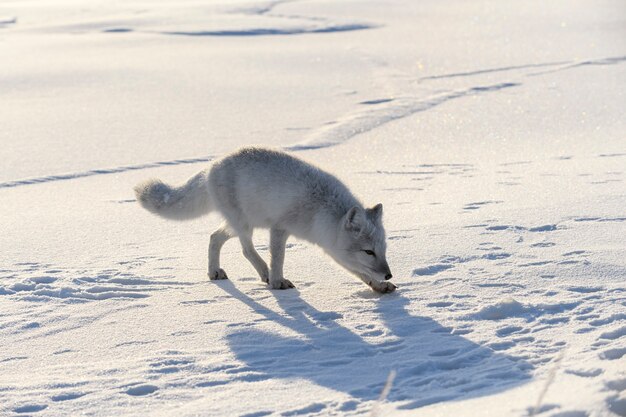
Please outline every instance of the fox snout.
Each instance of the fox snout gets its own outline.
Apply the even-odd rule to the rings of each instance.
[[[383,275],[384,273],[384,279],[387,280],[391,279],[393,277],[391,272],[389,266],[385,260],[384,263],[380,266],[379,270]]]

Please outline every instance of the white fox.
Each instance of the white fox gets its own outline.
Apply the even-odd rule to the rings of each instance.
[[[261,148],[247,147],[227,156],[193,177],[180,187],[173,187],[153,178],[134,187],[138,202],[146,209],[162,217],[177,220],[191,219],[216,210],[225,218],[225,223],[210,236],[208,274],[211,280],[228,278],[220,265],[220,250],[227,240],[235,236],[239,238],[244,255],[252,264],[264,282],[274,289],[294,288],[293,284],[283,277],[283,265],[287,238],[292,235],[318,245],[339,264],[358,277],[378,293],[393,292],[397,287],[388,281],[392,276],[386,258],[385,232],[382,222],[382,203],[366,210],[344,184],[331,174],[283,152]],[[257,252],[252,241],[253,228],[270,228],[270,269]]]

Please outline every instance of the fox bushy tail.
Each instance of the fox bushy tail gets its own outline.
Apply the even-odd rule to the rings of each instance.
[[[137,200],[145,209],[159,216],[174,220],[186,220],[196,218],[211,212],[211,207],[208,186],[208,172],[202,171],[189,179],[185,184],[178,187],[174,187],[164,183],[157,179],[148,180],[139,184],[134,188]]]

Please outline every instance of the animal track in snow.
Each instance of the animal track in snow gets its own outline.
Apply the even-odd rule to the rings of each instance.
[[[610,157],[622,157],[626,156],[626,153],[612,153],[610,154],[601,154],[597,156],[605,158]]]
[[[13,409],[14,412],[18,414],[33,413],[35,413],[43,410],[47,408],[48,406],[44,404],[30,404],[28,405],[20,406]]]
[[[626,395],[622,394],[623,395],[616,395],[612,396],[607,399],[607,403],[608,407],[612,412],[621,417],[626,417]]]
[[[607,349],[600,353],[600,357],[601,359],[612,360],[617,360],[622,358],[626,353],[626,347],[622,347],[620,348],[615,348]]]
[[[13,25],[17,23],[17,17],[0,17],[0,28],[6,27],[10,25]]]
[[[571,287],[566,287],[567,290],[572,292],[583,293],[593,293],[602,291],[605,289],[602,287],[593,287],[573,286],[569,286]]]
[[[517,326],[506,326],[501,328],[496,331],[496,335],[500,337],[505,337],[510,335],[513,334],[522,332],[523,330],[528,331],[521,327]]]
[[[607,317],[594,320],[589,322],[590,325],[595,326],[601,326],[609,324],[618,321],[626,320],[626,314],[622,313],[617,313],[619,314],[614,314]]]
[[[381,99],[378,99],[363,101],[358,104],[365,105],[373,105],[390,102],[394,100],[393,98],[385,98]]]
[[[418,268],[414,269],[413,274],[415,276],[434,275],[442,271],[453,268],[455,265],[447,264],[433,264],[435,265],[430,265],[426,267]]]
[[[539,226],[531,227],[527,227],[516,225],[499,225],[489,226],[484,229],[491,231],[515,231],[519,232],[524,231],[536,233],[537,232],[547,232],[554,231],[558,229],[557,225],[553,224],[548,224]]]
[[[303,415],[312,415],[318,413],[327,408],[327,405],[320,403],[315,403],[305,407],[289,411],[286,411],[281,414],[281,416],[287,417]]]
[[[622,222],[626,221],[626,216],[620,216],[618,217],[578,217],[572,218],[576,222]]]
[[[428,307],[439,307],[437,308],[449,307],[455,304],[452,302],[445,301],[441,301],[439,302],[432,302],[427,304]]]
[[[626,326],[623,326],[619,328],[612,331],[606,332],[601,334],[599,337],[601,339],[615,340],[620,338],[626,335]]]
[[[550,415],[550,417],[589,417],[589,413],[585,411],[579,410],[573,410],[569,411],[566,411],[558,412],[554,414]]]
[[[190,358],[186,357],[163,357],[155,360],[149,364],[150,372],[158,374],[164,374],[180,372],[184,370],[188,369],[194,366],[194,360]]]
[[[144,345],[154,343],[157,341],[155,340],[142,341],[138,340],[134,340],[132,341],[124,342],[116,344],[114,347],[115,348],[129,346],[140,345]]]
[[[213,160],[213,155],[208,157],[177,159],[169,161],[162,161],[156,162],[122,166],[110,168],[102,168],[79,172],[51,175],[4,182],[0,182],[0,188],[11,188],[21,186],[40,184],[44,183],[77,179],[87,177],[99,175],[115,174],[130,171],[140,170],[174,165],[187,164],[193,164],[207,162]]]
[[[69,393],[59,394],[51,397],[51,400],[55,402],[59,402],[73,400],[84,396],[88,393],[80,392],[67,392]]]
[[[607,389],[614,392],[606,398],[606,403],[609,409],[615,414],[621,417],[626,417],[626,378],[622,378],[620,379],[612,380],[605,383]]]
[[[497,200],[492,200],[488,201],[483,201],[471,203],[466,204],[463,208],[465,210],[477,210],[487,205],[499,204],[503,203],[503,201]]]
[[[136,396],[143,396],[151,394],[157,391],[158,390],[158,386],[152,385],[147,384],[145,385],[138,385],[130,388],[125,391],[127,395]]]
[[[115,298],[144,298],[149,296],[151,292],[173,287],[184,287],[190,283],[169,280],[170,276],[153,277],[147,278],[139,276],[130,271],[143,261],[121,262],[122,269],[93,270],[87,269],[65,269],[57,268],[48,273],[50,265],[38,264],[16,264],[13,273],[3,276],[0,287],[0,296],[8,296],[28,301],[43,301],[51,299],[58,299],[67,303],[103,300]]]
[[[588,369],[567,369],[563,372],[585,378],[592,378],[601,375],[603,372],[603,370],[599,368],[592,368]]]
[[[525,317],[530,319],[534,319],[540,316],[555,314],[571,310],[578,306],[581,303],[578,301],[566,302],[565,301],[552,304],[545,303],[531,304],[525,305],[511,298],[485,306],[475,313],[471,314],[467,319],[477,318],[485,320],[500,320],[511,317]],[[546,324],[562,323],[562,319],[556,318],[556,321],[550,322],[553,318],[548,318]]]
[[[0,360],[0,363],[4,363],[9,362],[23,360],[29,358],[26,356],[13,356],[15,357],[11,357]]]
[[[501,251],[494,251],[478,255],[472,255],[464,257],[454,256],[442,256],[436,263],[424,267],[420,267],[413,270],[413,276],[423,276],[434,275],[457,266],[468,263],[482,260],[493,261],[499,261],[513,256],[510,253]]]

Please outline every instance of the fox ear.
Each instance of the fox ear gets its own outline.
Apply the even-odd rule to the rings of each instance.
[[[347,230],[356,231],[360,230],[361,226],[361,218],[360,207],[355,206],[348,210],[345,219],[345,227]]]
[[[383,208],[382,203],[378,203],[378,204],[373,207],[374,208],[368,209],[366,211],[368,215],[368,216],[376,220],[380,219],[382,216]]]

